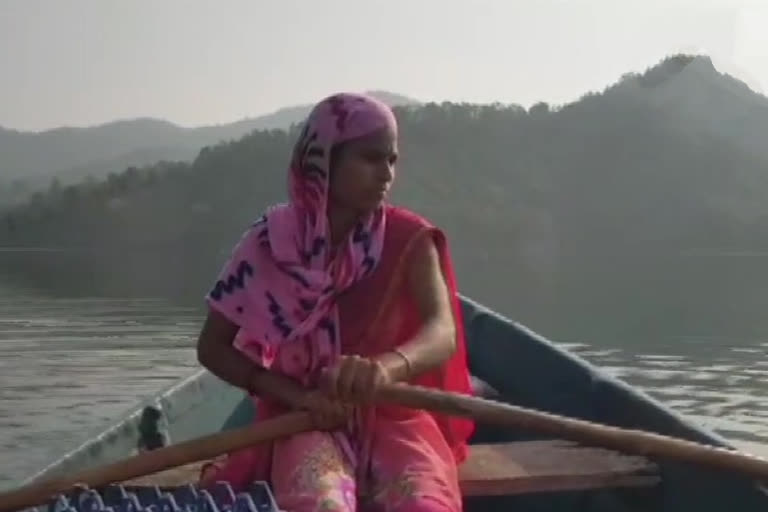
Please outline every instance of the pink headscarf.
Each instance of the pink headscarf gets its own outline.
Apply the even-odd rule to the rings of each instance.
[[[271,207],[242,237],[206,299],[210,307],[220,312],[241,328],[235,342],[237,348],[267,367],[275,356],[282,371],[307,382],[315,379],[319,370],[334,361],[340,353],[340,333],[336,296],[374,270],[381,256],[386,222],[385,209],[381,206],[357,224],[350,236],[339,246],[336,257],[330,262],[330,238],[327,210],[331,150],[339,143],[364,136],[384,128],[397,132],[397,124],[391,109],[380,101],[365,95],[344,93],[325,98],[313,109],[295,146],[289,172],[289,203]]]

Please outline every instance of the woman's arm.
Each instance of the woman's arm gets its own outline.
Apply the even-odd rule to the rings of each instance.
[[[198,361],[213,374],[223,380],[258,396],[276,400],[290,407],[299,407],[306,394],[305,390],[294,380],[270,371],[256,364],[234,347],[233,342],[239,327],[216,310],[209,310],[198,339],[197,350]]]
[[[370,359],[355,355],[342,356],[337,364],[326,370],[322,384],[325,391],[330,397],[344,401],[358,401],[367,402],[373,398],[378,387],[388,382],[409,380],[418,375],[439,366],[449,359],[456,350],[456,329],[448,287],[434,240],[431,236],[422,236],[416,243],[409,260],[409,266],[406,272],[406,285],[413,297],[422,319],[422,326],[413,338],[397,348]]]
[[[438,252],[434,240],[431,236],[421,236],[414,247],[406,277],[406,283],[423,320],[421,328],[412,339],[402,345],[395,351],[385,353],[376,358],[386,369],[392,380],[399,381],[406,380],[439,366],[452,356],[456,348],[456,329],[447,282],[443,273]]]

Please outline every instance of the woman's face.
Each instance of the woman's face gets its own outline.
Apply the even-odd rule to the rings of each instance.
[[[335,205],[352,209],[360,213],[372,211],[384,200],[392,184],[395,173],[395,164],[398,157],[397,136],[389,130],[384,129],[364,137],[345,142],[334,151],[330,176],[329,200]]]

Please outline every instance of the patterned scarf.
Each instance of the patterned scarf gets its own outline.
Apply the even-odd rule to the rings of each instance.
[[[266,366],[276,354],[279,367],[283,372],[306,381],[313,379],[319,369],[333,362],[340,354],[340,330],[336,296],[374,270],[381,256],[386,222],[384,206],[380,206],[365,218],[361,218],[349,236],[340,245],[332,262],[329,226],[327,212],[331,151],[339,143],[368,135],[385,127],[397,133],[396,119],[390,108],[374,98],[357,94],[338,94],[322,100],[310,113],[294,149],[289,172],[289,203],[271,207],[242,237],[206,299],[210,307],[219,311],[241,328],[235,343],[239,349]]]

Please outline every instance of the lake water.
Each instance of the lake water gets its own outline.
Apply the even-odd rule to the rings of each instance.
[[[12,269],[20,256],[0,253],[0,450],[3,462],[0,472],[0,489],[11,485],[82,442],[136,404],[196,369],[194,342],[201,318],[199,285],[192,283],[192,300],[186,288],[181,297],[154,279],[142,278],[130,271],[94,274],[92,269],[63,269],[61,255],[25,255],[25,264],[32,265],[37,257],[42,268],[58,268],[58,278],[20,279]],[[583,300],[585,284],[563,280],[555,286],[557,302],[530,291],[544,289],[539,283],[524,283],[523,275],[507,277],[518,284],[512,293],[509,287],[493,288],[494,282],[465,278],[467,294],[553,338],[562,340],[562,345],[604,369],[645,390],[699,424],[715,430],[748,451],[768,457],[768,316],[762,313],[768,302],[768,289],[761,262],[746,265],[743,261],[727,272],[714,273],[701,268],[688,278],[677,276],[652,294],[638,282],[607,280],[599,287],[592,282],[588,300]],[[697,275],[724,276],[721,281],[707,281],[696,289]],[[474,267],[458,256],[460,278]],[[42,275],[25,267],[27,277]],[[105,286],[107,273],[115,280]]]
[[[198,316],[188,308],[178,307],[157,299],[55,298],[16,288],[0,285],[0,451],[3,460],[0,470],[0,488],[6,487],[40,469],[54,458],[76,447],[93,433],[136,405],[140,398],[151,396],[180,377],[194,371],[196,363],[192,337],[198,325]]]

